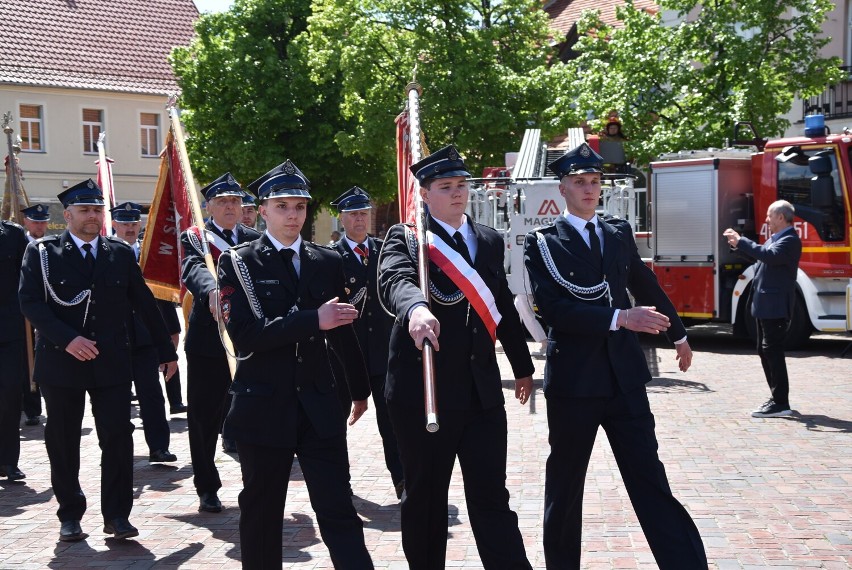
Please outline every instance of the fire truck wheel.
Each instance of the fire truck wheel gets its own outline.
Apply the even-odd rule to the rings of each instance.
[[[785,340],[785,350],[795,350],[801,348],[809,338],[813,330],[809,317],[805,303],[799,294],[797,294],[790,325]],[[748,337],[752,343],[755,343],[757,338],[757,327],[755,319],[751,314],[750,308],[742,306],[742,311],[740,316],[743,320]]]

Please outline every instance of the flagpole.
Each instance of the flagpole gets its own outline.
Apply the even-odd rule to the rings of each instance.
[[[97,145],[99,157],[98,164],[98,176],[102,192],[104,193],[105,204],[104,213],[104,221],[101,234],[105,236],[109,235],[112,228],[112,223],[111,208],[115,207],[114,200],[114,194],[112,181],[104,144],[106,133],[102,131],[99,135]]]
[[[420,192],[415,191],[415,210],[417,241],[417,262],[420,289],[431,309],[431,295],[429,289],[428,245],[426,231],[427,214]],[[439,428],[437,409],[434,358],[434,348],[428,340],[424,340],[422,354],[424,393],[424,401],[426,420],[426,430],[431,433],[437,432]],[[412,165],[418,162],[422,159],[419,98],[422,93],[422,87],[415,82],[406,85],[406,91],[408,100],[411,156]]]
[[[7,137],[10,196],[10,219],[23,226],[23,214],[21,211],[19,200],[19,191],[18,170],[12,137],[13,130],[10,124],[12,120],[11,112],[7,112],[3,118],[3,130]],[[32,326],[28,319],[24,318],[24,328],[27,360],[29,373],[29,387],[31,393],[36,393],[37,389],[33,374],[34,370],[34,350]]]
[[[192,224],[199,228],[200,238],[205,265],[218,283],[218,278],[206,234],[197,191],[191,169],[185,144],[185,140],[178,110],[175,101],[171,99],[168,105],[171,127],[177,147],[184,183],[187,187],[187,194],[191,203]],[[236,371],[236,360],[232,342],[225,327],[220,313],[217,308],[216,321],[225,350],[231,378],[234,378]]]

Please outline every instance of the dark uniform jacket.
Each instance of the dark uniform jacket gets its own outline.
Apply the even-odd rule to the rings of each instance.
[[[317,308],[333,298],[347,299],[341,260],[337,252],[303,241],[300,252],[300,276],[297,288],[291,281],[283,260],[266,236],[260,239],[237,246],[222,254],[219,267],[223,319],[240,358],[231,390],[234,398],[224,426],[224,437],[259,445],[294,448],[297,441],[300,404],[320,438],[344,434],[345,428],[336,391],[336,382],[347,381],[333,375],[330,359],[338,356],[344,363],[353,400],[363,400],[370,396],[369,378],[352,326],[343,326],[327,331],[320,331]],[[254,290],[254,300],[250,302],[231,260],[237,254],[245,264],[244,282]],[[251,304],[263,315],[258,319]]]
[[[22,316],[18,297],[18,288],[22,262],[28,242],[24,229],[16,223],[5,221],[0,221],[0,324],[0,344],[16,341],[25,341],[25,336]]]
[[[485,409],[504,404],[500,373],[496,359],[494,342],[479,316],[466,300],[462,300],[456,304],[448,305],[433,301],[430,310],[440,323],[439,350],[435,352],[436,390],[439,410],[466,410],[471,406],[474,384],[481,405]],[[406,225],[398,224],[388,232],[381,255],[379,285],[384,303],[396,316],[391,336],[385,395],[389,402],[422,408],[424,402],[421,353],[408,333],[408,312],[417,302],[426,302],[418,284],[416,257],[409,248]],[[494,229],[469,221],[477,238],[477,250],[474,267],[492,293],[502,318],[497,328],[497,335],[509,360],[516,378],[533,375],[534,369],[525,340],[525,336],[504,271],[504,241]],[[429,266],[430,279],[441,292],[450,293],[459,289],[431,260]],[[450,245],[454,243],[439,224],[432,222],[429,228]]]
[[[794,228],[790,227],[777,233],[773,240],[760,246],[744,236],[739,240],[736,251],[758,262],[755,266],[755,275],[750,294],[752,315],[759,319],[767,319],[790,318],[795,300],[796,278],[799,260],[801,255],[802,243]]]
[[[544,382],[545,397],[612,397],[616,381],[624,393],[650,382],[651,376],[636,333],[625,328],[609,331],[615,309],[627,309],[631,307],[628,290],[638,305],[653,306],[671,320],[667,334],[670,341],[679,340],[687,334],[673,306],[659,285],[655,275],[641,260],[629,224],[618,219],[599,220],[603,233],[603,274],[610,287],[612,306],[605,295],[595,300],[580,300],[556,281],[543,261],[536,234],[542,235],[552,258],[556,271],[567,281],[581,287],[591,287],[602,282],[602,276],[593,259],[591,251],[581,235],[562,215],[555,223],[528,234],[525,243],[525,260],[537,307],[550,328]]]
[[[342,257],[349,302],[357,295],[362,296],[355,305],[359,312],[359,317],[354,324],[360,346],[364,354],[370,376],[386,375],[388,355],[388,341],[394,318],[384,311],[379,300],[376,280],[377,276],[379,252],[384,241],[368,237],[367,242],[369,250],[368,265],[363,265],[359,255],[353,252],[345,238],[339,241],[333,246]]]
[[[207,301],[209,292],[216,288],[216,280],[207,268],[203,256],[192,244],[186,232],[182,232],[181,239],[183,256],[182,265],[182,280],[194,298],[192,308],[187,325],[184,342],[184,352],[205,356],[220,356],[225,353],[220,339],[217,324],[210,312]],[[238,223],[234,231],[237,243],[243,243],[259,238],[260,234],[256,231]],[[224,240],[224,236],[209,219],[205,224],[205,228],[220,236]],[[217,262],[218,254],[211,245],[214,264]]]
[[[131,247],[117,238],[98,238],[97,253],[92,276],[82,256],[67,230],[60,236],[48,236],[28,245],[23,263],[20,287],[21,310],[39,332],[35,353],[34,379],[41,384],[71,387],[104,386],[130,382],[132,377],[127,322],[131,310],[135,310],[149,330],[162,363],[178,360],[150,290],[145,283]],[[99,354],[93,361],[82,362],[65,352],[65,347],[78,335],[96,341]],[[73,306],[62,306],[45,288],[39,251],[41,243],[47,252],[48,283],[60,301],[67,303],[87,288],[91,290],[91,297]]]

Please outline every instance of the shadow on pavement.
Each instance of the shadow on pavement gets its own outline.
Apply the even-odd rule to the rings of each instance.
[[[794,410],[793,415],[785,418],[784,419],[801,423],[805,426],[808,431],[814,431],[832,433],[852,433],[852,421],[838,419],[827,416],[810,414],[804,415]]]
[[[282,533],[283,543],[283,560],[285,564],[310,561],[313,556],[308,552],[303,551],[303,549],[320,543],[321,541],[317,536],[314,523],[311,517],[302,513],[292,513],[292,518],[285,518],[283,522],[283,529]]]
[[[646,386],[647,392],[659,394],[688,392],[697,393],[710,393],[715,391],[710,389],[704,383],[664,377],[654,377]]]
[[[210,513],[202,512],[181,514],[167,517],[194,526],[207,529],[211,534],[213,538],[225,543],[233,545],[225,554],[229,559],[240,560],[238,526],[233,522],[239,519],[238,507],[230,508],[225,506],[220,513]]]
[[[126,563],[130,560],[156,562],[155,555],[147,548],[135,540],[120,540],[109,538],[103,541],[108,550],[98,551],[87,544],[90,539],[69,543],[57,542],[54,552],[54,557],[47,565],[51,568],[67,568],[108,566],[120,560]]]
[[[353,498],[353,503],[358,513],[364,519],[364,527],[379,530],[383,532],[401,532],[400,519],[400,510],[399,503],[394,499],[391,505],[381,505],[355,495]]]
[[[11,482],[6,479],[0,480],[0,489],[2,489],[2,495],[0,495],[0,518],[5,518],[14,516],[22,513],[26,511],[28,506],[38,504],[49,502],[53,496],[52,488],[39,492],[37,492],[24,481],[17,481]]]

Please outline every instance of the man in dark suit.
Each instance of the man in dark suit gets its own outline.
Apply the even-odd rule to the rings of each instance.
[[[758,351],[771,394],[771,398],[751,413],[753,417],[767,418],[792,416],[789,401],[789,382],[784,353],[784,341],[796,299],[796,279],[802,248],[802,243],[793,225],[795,209],[788,201],[780,200],[769,205],[766,217],[766,222],[771,235],[765,244],[759,245],[730,228],[722,232],[730,246],[750,259],[756,261],[750,295],[751,313],[758,323]]]
[[[222,315],[240,358],[232,388],[233,401],[225,423],[224,435],[237,440],[244,487],[239,496],[242,563],[244,568],[280,568],[282,561],[282,533],[285,498],[294,456],[298,457],[323,540],[328,548],[335,568],[357,570],[374,568],[364,542],[363,527],[349,497],[349,472],[345,420],[341,415],[335,384],[346,380],[335,376],[331,364],[332,352],[343,362],[354,404],[350,426],[366,411],[369,385],[366,369],[351,322],[359,315],[355,307],[347,303],[341,259],[334,251],[302,240],[300,233],[307,216],[309,181],[289,159],[248,186],[261,200],[260,213],[268,227],[262,238],[224,252],[219,265]]]
[[[23,387],[22,378],[26,375],[25,354],[26,349],[24,320],[21,314],[18,296],[18,286],[24,252],[28,242],[23,228],[12,222],[0,221],[0,323],[0,406],[0,476],[12,481],[23,479],[26,475],[17,467],[20,456],[20,421]],[[27,378],[26,385],[29,392],[29,382]]]
[[[51,466],[51,481],[59,507],[57,514],[61,522],[60,541],[76,541],[86,538],[79,523],[86,509],[86,500],[79,483],[81,426],[88,392],[101,449],[101,508],[104,520],[104,532],[121,539],[137,536],[139,531],[128,522],[133,500],[133,426],[130,420],[130,391],[132,372],[127,326],[131,309],[141,316],[153,339],[161,362],[169,377],[177,366],[177,356],[157,311],[154,298],[144,280],[131,248],[120,239],[99,237],[104,221],[104,202],[100,188],[90,179],[71,187],[59,195],[68,227],[62,235],[46,237],[28,246],[22,268],[19,292],[22,312],[39,332],[35,353],[34,377],[43,390],[49,420],[45,429],[45,442]]]
[[[134,312],[129,316],[128,329],[131,346],[133,373],[133,381],[138,401],[140,415],[142,419],[144,436],[149,450],[149,462],[154,463],[177,461],[177,457],[169,451],[170,431],[165,412],[165,400],[159,380],[159,367],[157,350],[150,333],[139,315]],[[112,225],[116,236],[132,247],[138,262],[140,251],[140,244],[138,240],[141,224],[141,206],[133,202],[124,202],[111,209]]]
[[[222,508],[217,492],[222,485],[215,463],[216,445],[229,400],[228,391],[231,377],[226,355],[220,336],[216,319],[217,303],[217,279],[206,266],[202,252],[201,231],[204,231],[215,263],[221,253],[234,245],[256,239],[261,235],[254,230],[241,225],[243,190],[230,173],[225,173],[202,189],[210,216],[203,229],[194,226],[181,234],[183,258],[182,265],[182,280],[194,297],[184,342],[187,366],[188,431],[195,489],[200,498],[199,511],[220,512]],[[225,451],[233,450],[229,445]]]
[[[32,242],[45,236],[48,224],[50,220],[49,205],[42,203],[36,203],[20,210],[24,215],[23,222],[28,241]],[[25,366],[23,380],[24,387],[23,398],[23,410],[26,417],[25,425],[30,426],[40,425],[42,412],[41,391],[36,383],[34,392],[31,388],[29,364],[25,359]],[[32,331],[34,337],[36,331]]]
[[[354,324],[360,346],[367,363],[377,423],[383,446],[385,462],[392,479],[397,498],[401,498],[403,487],[403,470],[384,395],[388,356],[388,346],[393,319],[381,306],[377,292],[378,257],[383,241],[368,236],[371,208],[370,195],[364,190],[356,186],[347,190],[329,204],[338,210],[341,223],[345,230],[345,235],[333,245],[343,259],[348,301],[358,309],[359,317]],[[344,412],[348,415],[351,398],[344,383],[339,383],[338,388],[344,406]]]
[[[534,368],[504,272],[504,242],[496,230],[474,223],[464,214],[469,195],[468,170],[455,148],[449,145],[410,167],[420,183],[420,193],[429,209],[428,235],[433,253],[429,254],[432,306],[418,287],[417,257],[412,226],[401,224],[390,228],[381,254],[379,288],[383,303],[396,317],[391,335],[386,394],[405,476],[405,490],[401,504],[402,543],[410,569],[444,569],[447,541],[448,490],[455,459],[459,460],[465,484],[465,495],[472,525],[483,567],[505,569],[530,568],[515,514],[509,507],[509,495],[505,486],[508,430],[500,373],[495,353],[495,341],[499,338],[516,377],[515,397],[525,404],[531,390]],[[440,428],[435,434],[425,430],[423,375],[421,352],[424,339],[433,345]]]
[[[583,493],[586,471],[599,426],[604,428],[638,518],[660,569],[686,570],[708,567],[700,535],[685,508],[671,494],[664,467],[658,458],[654,422],[644,386],[652,378],[635,332],[664,333],[675,343],[680,370],[687,371],[693,357],[683,325],[651,270],[641,260],[629,225],[618,219],[601,219],[595,214],[601,195],[602,158],[584,142],[549,165],[560,180],[560,191],[568,207],[555,223],[528,234],[525,245],[525,261],[538,309],[550,327],[544,383],[551,451],[546,468],[544,528],[544,549],[547,568],[564,569],[580,568]],[[638,301],[632,308],[627,291]]]

